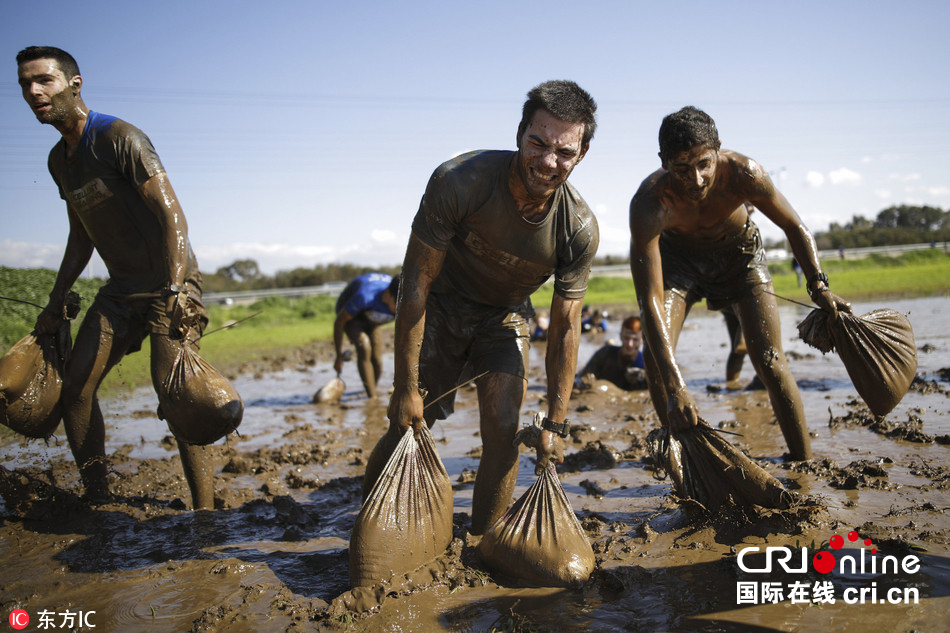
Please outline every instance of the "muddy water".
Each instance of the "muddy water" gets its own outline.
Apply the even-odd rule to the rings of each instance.
[[[802,508],[745,522],[727,519],[700,521],[669,497],[670,482],[653,478],[642,442],[656,421],[645,392],[596,391],[576,395],[571,404],[575,432],[561,473],[563,485],[594,546],[599,568],[581,590],[522,588],[509,579],[492,577],[460,542],[440,569],[396,586],[370,614],[325,607],[348,588],[347,540],[356,515],[363,462],[385,426],[385,401],[368,401],[361,393],[355,365],[347,363],[343,375],[348,388],[340,403],[313,405],[310,397],[334,375],[327,358],[289,360],[279,371],[233,377],[247,407],[239,435],[220,443],[215,486],[220,508],[215,512],[186,512],[188,494],[168,428],[154,416],[155,397],[148,389],[104,402],[114,503],[88,509],[77,500],[77,477],[61,433],[49,444],[4,439],[0,449],[5,500],[0,508],[0,605],[4,619],[12,608],[25,608],[36,624],[41,613],[85,612],[97,631],[262,631],[350,629],[364,631],[484,631],[498,629],[578,631],[851,631],[871,627],[902,631],[946,631],[950,602],[950,446],[928,440],[950,435],[950,341],[946,326],[950,298],[933,298],[854,306],[858,314],[886,306],[909,314],[920,350],[918,375],[928,383],[910,392],[887,419],[891,426],[872,428],[855,422],[856,394],[837,356],[823,356],[797,339],[796,325],[808,312],[796,306],[781,306],[784,344],[803,394],[815,458],[807,468],[783,461],[784,442],[763,391],[732,390],[722,383],[728,340],[722,317],[697,314],[686,321],[677,356],[702,415],[789,487],[811,500]],[[921,560],[914,574],[752,574],[740,571],[734,552],[743,548],[818,543],[855,530],[898,560],[913,554]],[[478,467],[478,440],[474,390],[459,392],[457,413],[433,428],[438,449],[454,486],[457,533],[463,537],[471,507],[471,471]],[[810,583],[830,578],[835,582],[836,603],[737,601],[737,582]],[[880,599],[888,588],[917,588],[919,604],[844,604],[842,591],[875,587]],[[543,406],[543,345],[534,347],[524,423]],[[534,481],[532,456],[523,453],[516,496]],[[603,342],[603,334],[582,341],[581,363]],[[754,374],[747,361],[740,384],[748,383]],[[860,556],[858,546],[846,540],[845,552]]]

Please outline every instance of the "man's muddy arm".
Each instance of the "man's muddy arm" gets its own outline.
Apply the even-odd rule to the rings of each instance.
[[[166,273],[169,285],[179,286],[183,285],[188,259],[188,229],[186,220],[176,195],[166,174],[162,172],[152,177],[139,187],[139,192],[149,209],[156,215],[162,228],[166,261]]]
[[[403,264],[395,322],[394,359],[394,389],[388,409],[388,415],[391,424],[406,430],[410,425],[419,431],[423,420],[423,403],[419,391],[419,361],[425,325],[426,303],[431,286],[440,271],[444,261],[445,253],[428,246],[412,233]]]
[[[74,210],[67,205],[67,210],[70,228],[64,253],[53,287],[49,295],[49,302],[37,319],[36,327],[39,332],[47,333],[56,331],[62,321],[66,295],[79,277],[90,260],[94,250],[94,246],[86,231]]]
[[[342,347],[343,341],[343,337],[346,323],[355,318],[345,310],[341,310],[334,321],[334,332],[333,337],[335,353],[334,369],[338,374],[342,371],[343,365]]]
[[[665,392],[666,402],[654,402],[654,408],[666,410],[671,428],[678,430],[697,424],[698,418],[696,405],[689,393],[675,358],[667,320],[667,308],[663,305],[664,298],[662,264],[659,248],[659,239],[662,228],[661,210],[653,207],[655,203],[645,201],[638,195],[632,199],[630,213],[631,243],[630,264],[643,324],[645,347],[649,349],[652,362],[646,362],[646,369],[651,381],[663,387],[650,392],[655,399],[659,391]]]
[[[545,361],[547,381],[547,399],[548,405],[547,418],[559,424],[565,421],[574,380],[581,329],[582,299],[566,299],[555,292],[552,300]],[[547,430],[542,430],[538,450],[538,464],[542,464],[552,457],[557,464],[563,461],[563,443],[559,436]]]
[[[851,311],[851,306],[842,298],[828,290],[828,286],[820,281],[813,281],[821,271],[817,247],[813,236],[784,195],[774,187],[766,174],[760,187],[764,195],[761,199],[752,202],[785,233],[793,254],[800,266],[805,279],[809,281],[808,286],[813,302],[824,310],[834,313],[838,310]]]

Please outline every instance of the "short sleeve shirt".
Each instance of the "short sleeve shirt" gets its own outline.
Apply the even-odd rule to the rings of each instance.
[[[382,300],[382,294],[389,288],[392,278],[389,274],[382,273],[367,273],[354,278],[340,296],[347,298],[340,308],[355,317],[362,315],[373,323],[382,324],[392,321],[395,315]]]
[[[550,211],[544,219],[536,223],[523,219],[510,192],[507,176],[517,153],[509,151],[477,151],[461,155],[443,164],[433,173],[412,226],[413,234],[429,246],[446,253],[442,269],[431,290],[436,293],[455,293],[477,303],[500,307],[517,307],[554,274],[554,291],[568,300],[585,296],[591,267],[599,242],[599,232],[596,219],[586,203],[570,183],[561,184],[552,197]]]
[[[137,189],[152,177],[165,171],[151,142],[142,131],[130,124],[114,117],[90,111],[78,149],[69,157],[63,139],[52,148],[48,162],[49,170],[60,191],[60,195],[78,215],[79,219],[109,271],[110,280],[105,289],[110,295],[154,291],[167,282],[168,269],[166,259],[167,249],[159,220],[147,206]],[[192,280],[198,275],[196,262],[189,244],[189,259],[186,269],[186,280]]]

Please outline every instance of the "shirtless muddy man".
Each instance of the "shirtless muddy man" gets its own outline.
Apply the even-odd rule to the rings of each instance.
[[[675,431],[698,424],[698,409],[687,388],[674,356],[680,331],[691,306],[705,297],[710,310],[732,306],[741,324],[752,365],[767,391],[793,460],[811,459],[811,447],[800,394],[782,349],[779,317],[759,230],[750,218],[745,203],[750,203],[783,230],[807,280],[807,292],[817,306],[832,313],[851,310],[850,305],[829,290],[829,279],[821,270],[814,238],[786,198],[775,188],[766,170],[752,159],[733,151],[722,149],[714,121],[708,114],[690,105],[664,118],[659,133],[661,167],[643,181],[630,204],[631,268],[644,323],[646,364],[652,401],[662,423]]]

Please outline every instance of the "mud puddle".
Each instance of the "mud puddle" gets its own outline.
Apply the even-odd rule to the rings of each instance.
[[[358,614],[341,607],[340,596],[348,591],[347,540],[357,512],[364,461],[385,427],[385,399],[372,402],[362,396],[354,364],[344,366],[347,392],[339,404],[312,405],[310,398],[333,374],[325,355],[314,363],[289,359],[270,370],[234,377],[247,406],[240,432],[217,445],[216,512],[187,512],[188,496],[173,440],[155,413],[155,396],[147,389],[104,402],[114,503],[89,509],[78,501],[78,479],[61,432],[50,444],[6,438],[0,446],[4,499],[0,511],[0,553],[6,567],[0,581],[2,615],[23,607],[37,624],[41,612],[55,614],[54,629],[67,611],[84,611],[97,631],[280,631],[289,630],[440,631],[536,630],[541,631],[851,631],[873,626],[899,631],[945,631],[950,601],[950,447],[940,441],[950,433],[950,337],[945,326],[950,299],[933,298],[854,306],[858,314],[884,306],[909,313],[919,347],[919,382],[879,428],[862,421],[862,407],[840,361],[798,341],[795,326],[808,312],[802,307],[781,307],[785,348],[804,397],[815,459],[805,465],[783,461],[784,443],[764,392],[731,388],[722,381],[728,348],[725,324],[719,316],[695,315],[687,321],[678,350],[681,367],[703,415],[780,480],[815,503],[782,513],[764,513],[752,522],[728,517],[700,521],[669,497],[670,482],[654,478],[643,442],[656,423],[646,392],[595,391],[575,395],[571,405],[574,430],[565,465],[559,469],[563,485],[594,546],[599,567],[583,590],[525,588],[482,569],[463,539],[471,507],[472,480],[480,452],[474,390],[461,389],[456,414],[433,429],[439,452],[454,484],[457,539],[451,553],[419,575],[392,580],[373,611]],[[916,574],[756,575],[740,570],[735,553],[745,547],[819,545],[853,530],[896,559],[919,557]],[[738,601],[739,582],[771,582],[787,587],[803,578],[810,583],[831,578],[837,591],[836,603]],[[918,588],[918,604],[845,604],[842,591],[873,586],[878,590]],[[543,408],[543,344],[532,348],[532,368],[522,421]],[[579,357],[582,364],[606,337],[617,336],[618,313],[606,334],[583,339]],[[533,461],[527,451],[522,455],[516,496],[534,482]],[[747,361],[739,386],[754,376]]]

